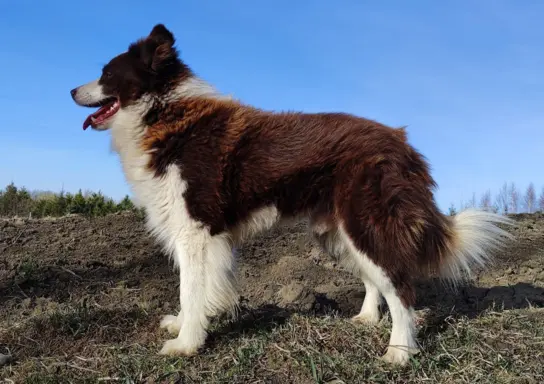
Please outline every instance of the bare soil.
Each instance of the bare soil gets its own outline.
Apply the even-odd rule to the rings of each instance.
[[[207,344],[199,356],[187,358],[173,358],[156,355],[162,344],[170,336],[157,327],[162,315],[178,313],[178,278],[172,264],[144,229],[142,219],[129,213],[91,219],[74,216],[57,219],[28,220],[18,219],[0,220],[0,366],[0,381],[38,383],[119,381],[125,383],[188,382],[270,383],[462,382],[497,382],[544,383],[544,214],[516,215],[516,226],[511,229],[517,239],[505,252],[499,255],[495,266],[455,292],[432,280],[419,283],[417,309],[421,318],[419,335],[422,351],[407,368],[394,368],[380,362],[377,358],[385,352],[390,332],[388,312],[378,327],[354,325],[348,319],[358,312],[364,297],[364,288],[360,281],[338,268],[307,236],[305,223],[280,227],[247,243],[238,253],[239,281],[242,309],[237,319],[215,319]]]

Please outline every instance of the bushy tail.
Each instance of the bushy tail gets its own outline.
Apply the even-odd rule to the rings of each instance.
[[[497,224],[512,225],[513,221],[505,216],[485,211],[473,209],[468,209],[457,214],[451,218],[451,225],[452,235],[440,267],[440,273],[441,277],[455,285],[465,278],[471,276],[473,271],[474,267],[487,267],[492,260],[492,253],[504,248],[506,241],[515,238],[510,233],[505,230],[500,228]]]

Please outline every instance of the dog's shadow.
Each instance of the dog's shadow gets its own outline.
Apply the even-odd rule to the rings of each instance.
[[[283,308],[273,304],[268,304],[254,308],[250,308],[242,306],[236,316],[229,318],[222,316],[216,320],[217,327],[210,331],[206,342],[207,346],[211,348],[222,341],[234,339],[243,336],[249,337],[271,332],[276,328],[286,323],[296,310],[287,308]]]
[[[461,318],[475,319],[491,311],[498,313],[509,310],[518,310],[532,308],[544,308],[544,288],[529,283],[521,282],[511,285],[499,285],[491,287],[480,287],[470,284],[460,287],[455,290],[446,288],[438,281],[432,279],[418,288],[420,294],[416,309],[423,309],[429,312],[424,318],[423,326],[420,332],[420,338],[430,340],[448,329],[451,320],[455,321]]]
[[[498,312],[506,310],[534,308],[544,307],[544,288],[527,283],[518,283],[514,285],[500,285],[488,288],[471,285],[467,285],[460,287],[455,290],[446,288],[438,280],[430,280],[419,284],[417,291],[418,299],[415,309],[428,311],[419,338],[430,339],[447,330],[450,321],[464,317],[474,319],[491,310]],[[303,314],[309,316],[326,316],[332,313],[344,319],[354,316],[355,312],[342,310],[343,304],[320,295],[316,299],[316,304],[312,310],[306,311],[294,308],[285,308],[272,304],[264,305],[254,309],[242,308],[237,317],[224,321],[211,332],[208,338],[207,344],[210,348],[222,341],[228,340],[242,336],[248,337],[270,332],[278,326],[285,324],[294,313]],[[389,312],[385,303],[381,308],[384,313]],[[353,304],[357,307],[362,304],[362,298]]]

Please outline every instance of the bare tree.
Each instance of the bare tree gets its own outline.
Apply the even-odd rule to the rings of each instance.
[[[543,186],[539,199],[539,210],[542,212],[544,212],[544,188]]]
[[[474,191],[472,197],[469,202],[469,207],[472,208],[476,208],[477,206],[476,197],[476,193],[475,195]]]
[[[528,213],[533,213],[535,207],[536,199],[536,195],[534,186],[533,182],[532,184],[531,182],[527,188],[524,198],[526,209]]]
[[[487,190],[482,196],[480,200],[480,208],[487,211],[490,211],[492,207],[491,206],[491,191],[489,190]]]
[[[508,194],[509,212],[512,213],[518,213],[519,207],[519,193],[514,183],[512,181],[508,190]]]
[[[496,205],[499,211],[505,214],[509,213],[508,187],[506,182],[505,182],[499,191],[499,192],[496,197]]]

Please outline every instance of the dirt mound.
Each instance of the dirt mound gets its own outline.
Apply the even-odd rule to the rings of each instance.
[[[178,311],[177,275],[168,259],[145,231],[141,219],[131,214],[117,214],[91,220],[76,216],[54,219],[32,220],[17,219],[0,221],[0,353],[11,352],[18,361],[10,370],[0,371],[7,377],[22,377],[42,369],[29,362],[36,358],[42,359],[55,358],[57,366],[77,365],[77,356],[93,355],[87,348],[127,348],[127,343],[142,345],[148,348],[145,353],[151,354],[166,337],[157,329],[160,316]],[[234,330],[241,332],[263,321],[279,325],[293,313],[317,317],[334,313],[341,317],[350,317],[358,312],[364,297],[364,288],[360,281],[337,267],[308,237],[305,222],[289,226],[279,227],[247,243],[238,253],[238,274],[243,310],[240,319],[225,328],[214,328],[219,333],[210,335],[210,343]],[[418,309],[432,309],[433,316],[429,321],[439,327],[444,327],[444,319],[452,315],[473,318],[498,305],[503,309],[520,309],[544,306],[544,218],[541,214],[516,216],[517,224],[512,230],[518,241],[498,257],[497,265],[491,270],[479,276],[474,283],[454,293],[431,280],[418,284]],[[111,374],[98,368],[100,375]]]

